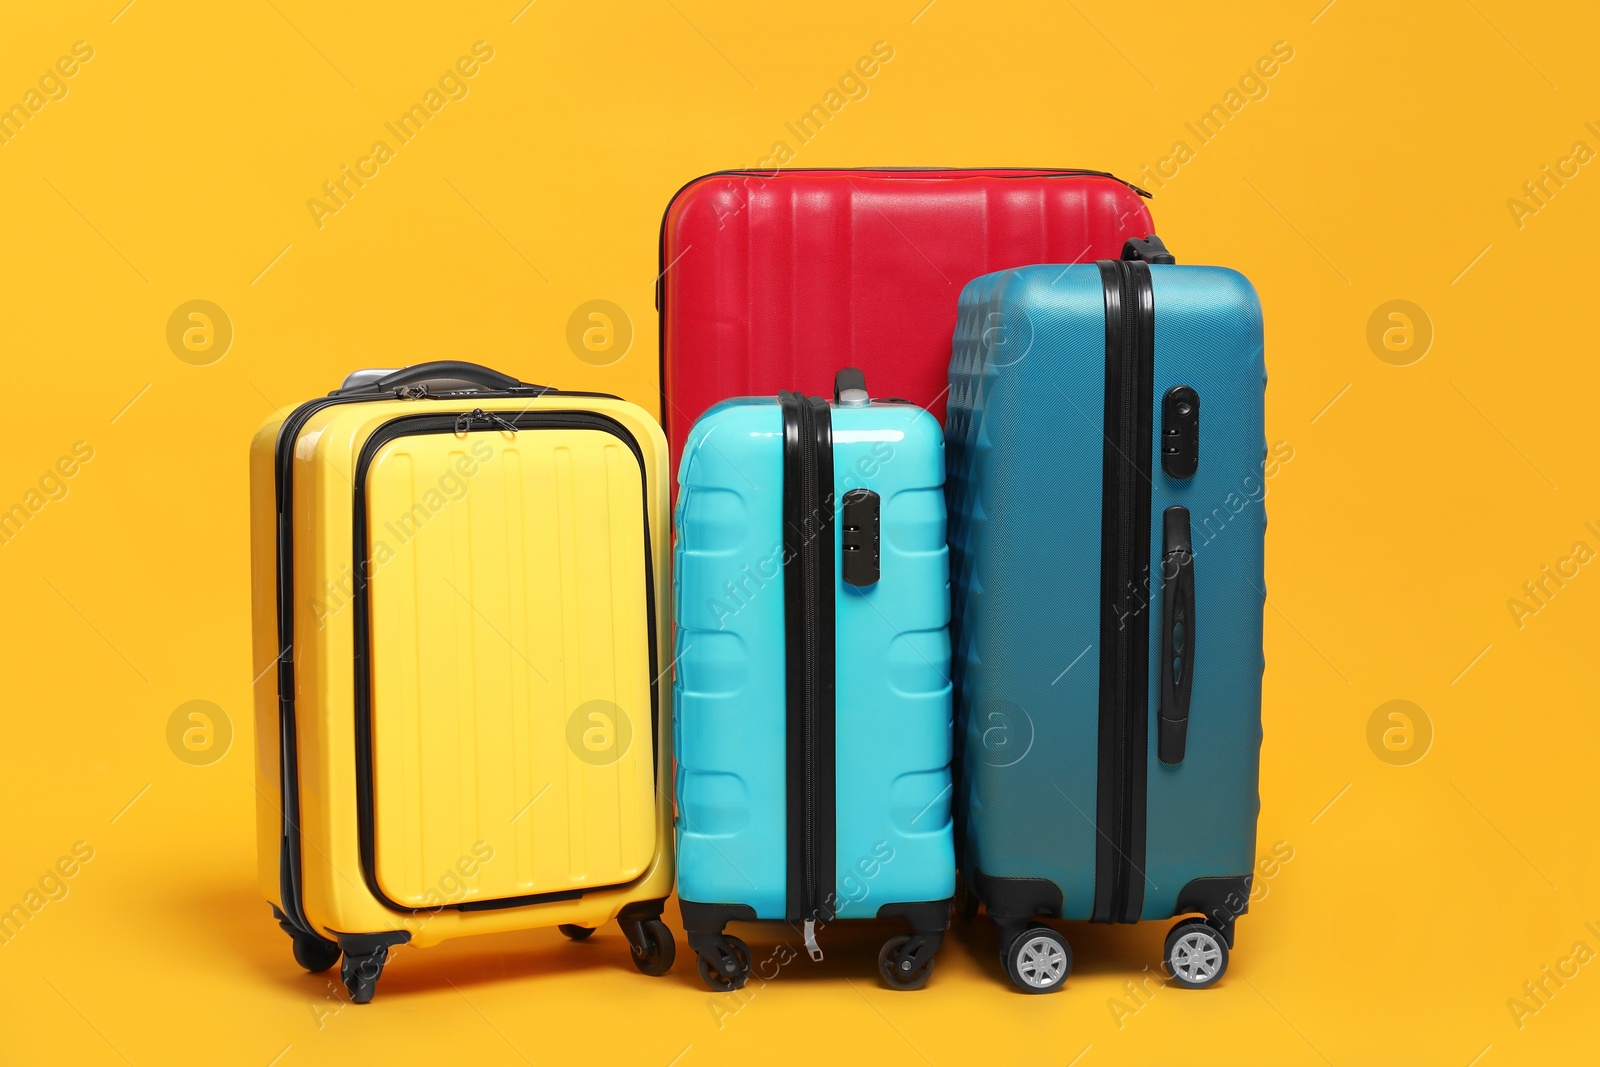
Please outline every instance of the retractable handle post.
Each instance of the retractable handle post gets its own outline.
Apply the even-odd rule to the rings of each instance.
[[[1126,261],[1142,261],[1152,264],[1175,264],[1176,260],[1159,237],[1153,234],[1143,239],[1130,239],[1125,242],[1120,259]]]
[[[864,373],[859,368],[847,367],[837,372],[835,379],[834,399],[836,404],[854,406],[867,404],[869,400]]]

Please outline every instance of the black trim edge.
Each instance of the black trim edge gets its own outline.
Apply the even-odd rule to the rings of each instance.
[[[295,938],[309,937],[313,940],[329,944],[335,944],[330,939],[321,934],[304,930],[299,924],[290,919],[288,915],[276,904],[270,904],[274,918],[285,933]]]
[[[1180,890],[1174,910],[1174,916],[1192,913],[1202,913],[1208,922],[1222,932],[1230,949],[1234,943],[1234,925],[1237,918],[1248,912],[1254,874],[1224,876],[1210,876],[1193,879]]]
[[[376,874],[370,659],[370,620],[367,589],[367,529],[365,499],[366,475],[379,448],[397,437],[428,433],[457,432],[458,420],[464,413],[454,411],[402,416],[378,426],[364,442],[354,471],[352,524],[354,693],[357,804],[359,847],[363,878],[374,898],[391,910],[403,914],[433,913],[437,907],[409,908],[394,901],[381,890]],[[651,705],[652,774],[659,784],[660,684],[653,553],[650,524],[650,478],[641,447],[630,431],[615,419],[590,410],[544,410],[509,413],[516,429],[567,427],[609,432],[631,448],[641,472],[644,561]],[[587,893],[636,885],[650,876],[650,871],[628,882],[561,891],[447,905],[457,911],[497,910],[579,899]]]
[[[467,912],[504,910],[550,903],[578,900],[585,896],[585,890],[564,890],[535,894],[527,894],[515,897],[474,900],[461,902],[452,906],[456,911]],[[406,910],[432,912],[434,908],[408,909],[389,904],[386,899],[384,903],[399,910]]]
[[[688,944],[699,956],[715,959],[719,955],[725,926],[731,922],[753,922],[758,920],[754,908],[748,904],[700,903],[680,899],[679,905]]]
[[[1091,920],[1097,922],[1112,922],[1117,882],[1121,764],[1116,746],[1119,724],[1113,695],[1118,674],[1117,655],[1117,628],[1111,624],[1112,606],[1116,599],[1118,546],[1115,525],[1115,509],[1122,460],[1114,447],[1103,447],[1102,475],[1098,725],[1097,736],[1095,891]],[[1097,263],[1101,280],[1104,310],[1104,363],[1103,434],[1108,446],[1120,440],[1118,429],[1122,356],[1123,294],[1120,269],[1108,260]]]
[[[1062,890],[1050,879],[989,876],[980,870],[974,869],[964,873],[970,875],[969,884],[991,916],[998,920],[1029,920],[1036,916],[1059,917],[1063,911],[1064,901]]]
[[[1153,470],[1155,400],[1153,395],[1155,314],[1152,278],[1149,264],[1139,261],[1124,263],[1133,305],[1124,309],[1133,316],[1137,349],[1135,361],[1140,373],[1134,403],[1133,443],[1137,474],[1135,480],[1136,512],[1130,572],[1143,588],[1142,601],[1148,602],[1151,573]],[[1130,712],[1128,845],[1126,849],[1125,900],[1122,923],[1138,923],[1144,905],[1145,883],[1150,727],[1149,658],[1153,620],[1143,611],[1137,625],[1130,627],[1132,676],[1129,680]]]
[[[833,458],[830,409],[825,399],[785,391],[778,396],[783,418],[783,505],[786,704],[786,917],[791,921],[831,919],[836,877],[836,705]]]
[[[665,908],[666,898],[652,898],[652,899],[632,901],[623,906],[617,917],[619,923],[634,921],[644,921],[660,918]]]
[[[876,918],[881,920],[898,919],[905,920],[917,934],[941,934],[950,928],[952,898],[935,901],[915,901],[883,904],[877,911]]]
[[[279,716],[280,853],[279,858],[279,892],[286,919],[307,934],[322,937],[312,926],[304,910],[301,847],[295,652],[293,516],[293,458],[298,436],[312,416],[324,408],[371,398],[316,398],[297,406],[280,424],[274,446],[274,488],[276,512],[275,558],[275,614],[279,649],[276,664]]]
[[[1144,868],[1144,813],[1149,733],[1149,621],[1144,620],[1150,572],[1150,379],[1152,375],[1154,321],[1149,266],[1103,258],[1098,264],[1106,316],[1106,363],[1101,493],[1101,624],[1099,628],[1099,739],[1094,852],[1094,906],[1090,918],[1097,923],[1137,922],[1144,898],[1144,880],[1133,876]]]
[[[757,922],[757,915],[753,907],[747,904],[725,903],[702,903],[679,899],[683,927],[689,934],[706,933],[720,934],[728,922]]]
[[[379,932],[353,933],[331,931],[345,952],[358,955],[365,955],[381,947],[385,948],[411,942],[412,933],[404,930]]]
[[[1104,433],[1100,595],[1101,603],[1096,865],[1096,892],[1091,918],[1097,922],[1136,922],[1142,910],[1148,763],[1150,621],[1144,616],[1149,597],[1154,307],[1149,268],[1144,262],[1098,261],[1104,297],[1105,323]]]

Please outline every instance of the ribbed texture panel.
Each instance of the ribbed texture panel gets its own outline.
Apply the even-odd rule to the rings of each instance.
[[[402,437],[381,449],[368,474],[375,807],[378,882],[392,900],[413,907],[520,896],[621,883],[642,874],[655,850],[655,806],[640,470],[632,453],[608,434],[585,430],[524,429],[514,436],[499,431]]]
[[[664,308],[664,417],[675,463],[693,421],[713,404],[730,396],[771,396],[785,388],[830,396],[834,371],[851,364],[865,370],[875,395],[903,397],[943,417],[947,367],[959,295],[969,280],[986,273],[1038,262],[1081,262],[1117,257],[1126,238],[1148,236],[1153,225],[1141,197],[1126,185],[1106,177],[972,171],[795,171],[772,177],[723,175],[697,182],[678,196],[665,221],[666,297]]]

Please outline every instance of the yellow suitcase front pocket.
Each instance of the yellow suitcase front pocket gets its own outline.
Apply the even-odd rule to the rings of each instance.
[[[366,730],[363,823],[363,862],[382,897],[402,909],[530,903],[629,882],[647,871],[656,849],[653,633],[642,465],[624,435],[571,420],[519,416],[515,433],[499,424],[460,432],[436,419],[397,420],[357,476],[366,498],[368,708],[356,711]],[[430,430],[399,431],[405,422]]]

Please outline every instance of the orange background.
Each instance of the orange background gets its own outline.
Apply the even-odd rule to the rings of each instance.
[[[1535,605],[1523,586],[1600,539],[1593,411],[1599,388],[1590,261],[1600,206],[1598,20],[1590,5],[1253,3],[1213,12],[1173,3],[976,4],[954,0],[749,7],[703,0],[325,6],[286,0],[219,5],[113,0],[15,7],[0,34],[0,104],[41,102],[0,145],[0,341],[8,374],[0,505],[42,503],[0,547],[6,685],[0,909],[22,902],[77,841],[93,853],[0,949],[0,1062],[292,1064],[346,1061],[724,1063],[815,1061],[1139,1063],[1594,1063],[1600,1056],[1600,965],[1560,961],[1600,950],[1595,656],[1600,579],[1574,560]],[[1226,979],[1208,992],[1124,985],[1156,965],[1164,928],[1068,928],[1077,963],[1063,994],[1030,999],[1002,984],[989,924],[958,930],[924,993],[881,990],[871,964],[888,927],[833,927],[824,964],[799,961],[740,999],[705,992],[685,948],[668,979],[635,975],[614,928],[579,946],[544,931],[400,954],[372,1006],[342,1008],[323,978],[301,974],[253,886],[245,444],[269,410],[332,389],[351,368],[469,358],[536,380],[656,402],[656,227],[671,192],[699,172],[759,162],[788,140],[794,165],[1064,165],[1108,169],[1152,187],[1158,228],[1183,261],[1230,264],[1255,280],[1268,317],[1268,437],[1294,449],[1270,483],[1262,855],[1283,841],[1294,857],[1263,879]],[[320,228],[307,205],[480,40],[494,56]],[[569,316],[591,299],[624,308],[633,340],[608,366],[580,358],[566,340]],[[234,740],[207,766],[177,759],[167,724],[192,699],[222,708]],[[895,54],[808,144],[785,130],[880,40]],[[174,309],[199,298],[223,309],[232,344],[179,359],[167,339]],[[1410,701],[1412,737],[1374,731],[1372,715],[1390,700]],[[68,78],[40,80],[80,40],[94,51]],[[1571,975],[1537,1005],[1523,990],[1549,966]],[[1218,103],[1228,119],[1204,144],[1187,128]],[[1247,76],[1280,41],[1293,52],[1268,79]],[[46,476],[80,442],[93,456],[58,481]],[[1414,304],[1406,321],[1372,316],[1396,299]],[[760,956],[787,931],[750,929]]]

